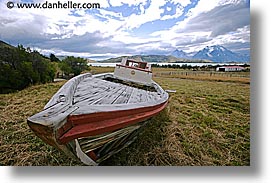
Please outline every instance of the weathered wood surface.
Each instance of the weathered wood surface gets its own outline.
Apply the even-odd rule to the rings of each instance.
[[[145,102],[152,102],[159,99],[159,96],[157,92],[152,92],[125,85],[118,83],[113,83],[113,82],[95,78],[87,78],[80,82],[73,97],[74,105],[92,105],[115,104],[125,104]]]
[[[72,104],[73,96],[78,85],[81,82],[86,78],[92,77],[91,73],[86,73],[73,78],[64,84],[58,91],[45,106],[43,111],[40,112],[28,118],[28,121],[35,123],[40,124],[51,127],[55,129],[59,127],[65,123],[66,121],[67,116],[77,109],[78,109],[78,106],[73,106]]]
[[[85,80],[84,78],[90,77],[91,79],[92,75],[90,73],[86,73],[73,78],[64,84],[58,91],[45,106],[44,109],[46,109],[61,102],[69,104],[71,104],[73,99],[72,96],[74,95],[75,91],[79,84],[79,83],[84,81]]]
[[[29,118],[30,121],[47,126],[51,126],[57,128],[63,125],[67,116],[72,115],[87,114],[97,112],[111,111],[135,109],[156,105],[164,102],[168,99],[168,95],[160,86],[153,82],[153,85],[157,92],[148,91],[134,87],[134,86],[104,80],[104,78],[113,76],[110,73],[97,75],[93,76],[88,73],[73,78],[62,86],[59,90],[46,105],[42,111]]]

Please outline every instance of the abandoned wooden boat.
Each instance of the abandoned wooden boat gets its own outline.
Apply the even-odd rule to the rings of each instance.
[[[134,141],[139,130],[146,122],[146,120],[157,114],[164,109],[168,101],[168,93],[161,88],[157,83],[152,80],[152,73],[150,64],[142,61],[138,61],[124,58],[121,63],[116,65],[114,73],[107,73],[95,75],[88,73],[77,76],[65,83],[46,105],[42,111],[28,118],[28,124],[35,134],[48,144],[58,148],[70,156],[76,157],[85,164],[90,165],[96,165],[112,155],[116,153]]]

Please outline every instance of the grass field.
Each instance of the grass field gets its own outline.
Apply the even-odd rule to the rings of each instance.
[[[220,79],[213,78],[215,75],[208,72],[174,70],[172,69],[154,69],[154,80],[160,84],[164,89],[176,90],[176,93],[171,93],[168,106],[165,111],[157,116],[152,118],[134,143],[117,154],[111,157],[100,165],[159,165],[164,166],[168,165],[177,166],[217,166],[250,166],[250,96],[249,73],[224,73],[224,75],[216,74]],[[65,83],[63,82],[33,86],[21,91],[10,94],[0,94],[0,151],[1,155],[0,160],[0,165],[53,165],[57,166],[72,165],[84,165],[74,160],[67,158],[63,153],[46,144],[36,137],[28,127],[26,122],[26,118],[41,110],[54,93]],[[92,69],[93,73],[112,72],[113,68],[104,68],[96,67]],[[193,78],[187,78],[188,74]]]

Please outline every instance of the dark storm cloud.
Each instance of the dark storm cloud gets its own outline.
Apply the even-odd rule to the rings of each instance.
[[[105,36],[99,31],[92,33],[86,33],[83,35],[73,35],[73,30],[70,31],[63,34],[45,34],[45,28],[50,27],[47,24],[46,17],[37,15],[33,16],[29,21],[23,20],[18,20],[17,18],[9,17],[2,17],[0,14],[0,39],[12,45],[16,46],[21,43],[24,47],[37,48],[43,50],[51,50],[54,52],[61,52],[59,51],[78,53],[89,53],[93,54],[112,53],[120,53],[131,52],[135,51],[130,47],[133,45],[127,45],[122,42],[118,41],[113,41],[111,36]],[[66,28],[67,24],[58,24],[60,31],[65,27]],[[84,23],[80,21],[76,23]]]
[[[42,37],[41,33],[43,32],[43,28],[47,26],[47,24],[43,16],[36,15],[38,16],[33,16],[31,20],[26,21],[18,20],[17,18],[9,17],[1,17],[0,15],[0,39],[3,40],[8,40],[9,43],[14,44],[25,44],[31,41],[32,42],[38,42],[49,39],[43,35]]]
[[[180,28],[177,32],[181,33],[186,32],[184,33],[199,31],[211,31],[211,37],[215,37],[219,35],[223,35],[235,30],[243,27],[250,24],[250,9],[247,3],[241,3],[234,5],[230,4],[222,6],[217,7],[210,11],[205,13],[203,13],[189,21],[185,28],[181,29]]]
[[[24,34],[27,36],[17,36],[13,39],[9,39],[8,42],[16,46],[18,44],[22,44],[26,47],[31,47],[31,48],[35,47],[44,50],[60,51],[78,53],[102,54],[103,53],[111,53],[132,52],[132,49],[127,49],[125,44],[121,42],[117,41],[111,41],[112,37],[111,36],[107,37],[103,37],[99,31],[92,33],[86,33],[83,35],[74,35],[69,38],[59,38],[63,35],[58,35],[54,34],[41,36]]]
[[[76,35],[71,36],[73,37],[67,38],[62,38],[52,39],[42,42],[38,44],[33,44],[36,46],[42,49],[60,49],[67,52],[93,52],[97,51],[98,47],[97,44],[102,41],[103,41],[110,38],[105,38],[98,32],[94,32],[96,33],[87,33],[83,35],[80,36]]]

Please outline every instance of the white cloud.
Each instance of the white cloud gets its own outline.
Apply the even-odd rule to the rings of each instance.
[[[245,26],[241,28],[239,28],[235,31],[230,33],[231,34],[227,34],[221,35],[216,37],[212,40],[211,41],[212,44],[222,44],[235,43],[239,42],[240,43],[245,43],[250,41],[250,26]]]
[[[232,30],[229,35],[225,32],[236,27],[247,22],[241,20],[242,18],[248,21],[250,20],[245,17],[249,16],[249,12],[243,11],[242,10],[242,14],[237,14],[234,16],[244,16],[242,17],[231,17],[233,16],[226,17],[228,13],[233,13],[228,10],[235,10],[234,7],[230,9],[225,9],[229,11],[220,12],[215,14],[218,17],[210,17],[211,14],[209,12],[213,11],[214,9],[221,10],[220,7],[231,4],[238,5],[244,2],[244,0],[224,0],[220,1],[216,0],[200,0],[198,4],[195,8],[189,10],[187,15],[188,17],[182,21],[179,22],[174,26],[168,30],[157,31],[149,35],[157,37],[165,43],[170,42],[172,46],[177,47],[181,45],[184,46],[186,51],[191,52],[202,48],[208,45],[233,43],[240,42],[249,42],[249,36],[250,30],[248,26],[246,26],[243,28],[239,28],[235,31]],[[219,19],[219,15],[223,15],[224,20]],[[201,41],[201,43],[193,44]],[[200,16],[204,14],[206,16]],[[220,33],[221,35],[217,34]]]
[[[180,17],[184,12],[184,7],[190,3],[190,1],[188,0],[179,1],[177,0],[173,0],[170,2],[174,2],[172,3],[176,4],[176,13],[173,15],[165,15],[159,19],[163,20],[166,20]],[[173,8],[167,7],[167,10],[169,11]]]
[[[250,26],[245,26],[241,28],[240,28],[233,32],[231,32],[228,34],[220,35],[214,38],[210,37],[211,32],[203,34],[201,33],[203,32],[196,32],[198,33],[193,32],[191,36],[189,33],[189,40],[182,44],[185,48],[187,52],[193,52],[197,50],[200,50],[207,46],[212,45],[223,45],[240,44],[249,43],[250,41]],[[191,43],[196,42],[196,40],[200,40],[201,39],[205,39],[205,40],[198,44],[193,44]],[[186,40],[185,37],[181,37],[184,38],[181,40]]]
[[[190,0],[171,0],[172,3],[177,4],[176,8],[176,14],[174,15],[166,15],[162,17],[160,15],[164,13],[164,9],[159,8],[163,6],[168,2],[165,0],[158,0],[156,1],[151,1],[150,7],[145,10],[143,6],[146,4],[144,3],[142,3],[141,7],[143,7],[142,10],[143,10],[141,15],[139,15],[133,14],[124,20],[128,23],[126,23],[125,26],[127,29],[131,29],[140,27],[143,24],[157,20],[166,20],[174,18],[176,18],[182,15],[183,11],[183,8],[190,3]]]
[[[110,0],[110,4],[113,6],[122,6],[124,4],[128,4],[130,6],[134,5],[135,6],[139,5],[140,4],[145,4],[147,0]]]
[[[159,0],[157,1],[151,1],[150,7],[146,9],[143,14],[139,15],[133,14],[126,18],[125,21],[125,28],[127,29],[131,29],[140,27],[143,24],[147,22],[149,22],[160,19],[161,18],[160,14],[163,13],[164,10],[162,10],[161,11],[160,6],[162,6],[166,3],[165,0]]]

